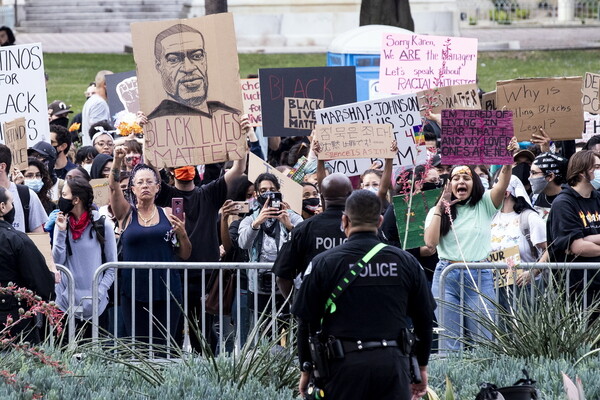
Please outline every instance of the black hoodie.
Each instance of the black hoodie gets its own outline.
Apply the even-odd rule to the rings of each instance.
[[[113,161],[113,157],[109,155],[105,154],[98,154],[94,159],[91,167],[90,174],[91,179],[96,179],[103,178],[102,171],[104,167],[109,161]]]

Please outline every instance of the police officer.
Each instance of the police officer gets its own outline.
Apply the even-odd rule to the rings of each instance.
[[[328,378],[319,384],[324,385],[325,399],[365,399],[370,398],[403,400],[425,395],[427,384],[427,365],[431,347],[434,300],[428,287],[424,272],[414,257],[404,251],[392,246],[379,247],[377,231],[382,222],[380,198],[368,191],[360,190],[351,194],[347,200],[341,226],[349,239],[346,243],[316,256],[308,267],[292,311],[299,319],[299,359],[302,371],[298,389],[306,396],[310,375],[310,366],[314,360],[309,347],[317,331],[321,331],[320,337],[328,343]],[[413,348],[419,364],[414,372],[422,374],[421,383],[411,385],[409,350],[403,338],[408,338],[410,319],[419,340]],[[350,270],[357,271],[355,279],[350,278]],[[358,270],[355,264],[363,265]]]
[[[339,229],[345,205],[345,201],[352,192],[352,186],[350,180],[344,174],[336,173],[326,177],[321,184],[322,195],[325,203],[325,211],[302,222],[292,231],[290,240],[283,245],[274,263],[273,270],[277,278],[277,283],[283,295],[288,297],[292,289],[295,277],[304,272],[312,259],[317,255],[346,241],[346,234]]]

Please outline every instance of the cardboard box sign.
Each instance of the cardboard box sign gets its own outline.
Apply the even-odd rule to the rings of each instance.
[[[308,136],[315,127],[315,110],[350,103],[356,102],[356,79],[354,66],[349,67],[317,67],[260,69],[259,74],[261,97],[261,105],[264,136]]]
[[[495,90],[493,91],[487,92],[482,95],[482,106],[481,108],[485,110],[495,110],[497,109],[496,104],[496,92]]]
[[[4,129],[3,129],[5,144],[11,150],[12,164],[12,168],[17,168],[22,171],[28,168],[27,139],[26,126],[26,120],[22,117],[9,122],[4,123]]]
[[[584,119],[582,101],[582,77],[566,77],[564,78],[535,78],[519,79],[497,82],[496,106],[499,110],[513,110],[514,133],[519,141],[530,141],[532,134],[542,129],[554,140],[580,139],[584,128]]]
[[[141,107],[150,121],[144,126],[145,140],[145,159],[158,167],[172,167],[212,163],[243,158],[246,153],[246,138],[240,127],[240,118],[243,108],[235,34],[232,13],[222,13],[194,19],[131,23],[134,56],[137,67],[138,87]]]
[[[26,120],[25,124],[27,132],[27,148],[41,141],[49,142],[48,105],[46,94],[46,88],[42,47],[41,42],[32,44],[16,45],[0,47],[0,143],[6,144],[3,125],[5,123],[22,117]]]
[[[93,179],[89,182],[92,187],[94,196],[94,203],[99,207],[109,204],[110,200],[110,193],[109,180],[105,178],[101,178],[97,179]]]
[[[470,38],[448,37],[412,34],[388,33],[383,33],[380,62],[379,88],[382,93],[398,94],[413,93],[424,90],[449,86],[476,83],[477,57],[477,39]]]
[[[321,149],[317,157],[322,160],[356,158],[370,158],[374,157],[385,158],[393,158],[396,154],[391,149],[394,138],[391,124],[360,124],[353,124],[317,125],[315,132],[315,138],[320,143]]]
[[[465,85],[459,85],[443,87],[419,92],[417,94],[420,108],[423,113],[427,110],[437,114],[441,113],[442,109],[482,109],[479,97],[477,84],[467,84]]]

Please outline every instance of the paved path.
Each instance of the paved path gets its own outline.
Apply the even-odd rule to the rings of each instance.
[[[479,38],[480,49],[487,50],[508,48],[526,50],[581,48],[600,48],[600,26],[590,26],[518,27],[511,26],[507,27],[479,28],[463,28],[461,32],[463,36]],[[41,42],[45,52],[60,53],[60,52],[73,53],[124,53],[125,47],[131,45],[131,33],[51,33],[45,34],[39,33],[17,34],[18,43],[26,43]],[[306,47],[284,48],[279,47],[263,48],[247,47],[239,46],[239,52],[253,52],[257,51],[270,53],[279,52],[322,52],[327,50],[321,47]]]

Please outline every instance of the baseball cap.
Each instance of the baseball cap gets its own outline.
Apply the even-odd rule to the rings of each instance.
[[[63,101],[57,100],[54,101],[48,105],[48,111],[50,116],[58,116],[65,115],[69,113],[73,113],[74,112],[70,110],[71,106],[70,105],[66,105]]]
[[[555,175],[565,177],[568,165],[568,160],[563,157],[550,152],[546,152],[541,154],[535,158],[533,164],[537,166],[546,175],[549,173],[554,173]]]
[[[27,153],[30,155],[35,152],[47,158],[51,159],[56,160],[57,156],[56,150],[54,148],[51,144],[44,141],[40,141],[28,149]]]
[[[513,159],[516,163],[517,158],[524,156],[528,159],[529,163],[531,163],[533,162],[535,158],[535,154],[529,150],[525,149],[521,149],[523,150],[519,150],[516,154],[515,152]]]

